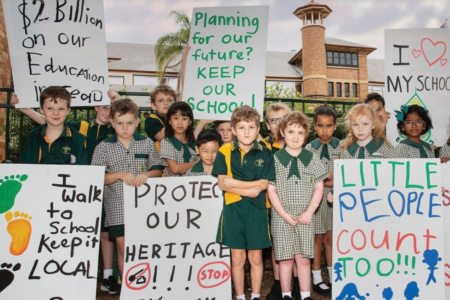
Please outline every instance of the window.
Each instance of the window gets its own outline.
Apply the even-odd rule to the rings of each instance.
[[[345,92],[345,97],[350,97],[349,84],[350,83],[346,83],[344,84]]]
[[[330,65],[341,66],[354,67],[358,67],[358,54],[356,53],[343,52],[331,51],[327,51],[327,64]]]
[[[124,76],[109,76],[109,84],[113,84],[122,85],[124,84]]]
[[[353,96],[356,97],[358,97],[357,86],[356,82],[355,84],[354,82],[352,85]]]
[[[333,97],[334,95],[334,86],[333,82],[328,82],[328,87],[329,97]]]
[[[159,82],[156,76],[148,75],[133,75],[133,84],[136,85],[155,86],[159,85]],[[177,88],[177,78],[175,77],[165,77],[163,83],[168,85],[174,89],[175,91]]]
[[[342,97],[342,93],[341,92],[342,88],[341,83],[336,83],[336,96],[338,97]]]

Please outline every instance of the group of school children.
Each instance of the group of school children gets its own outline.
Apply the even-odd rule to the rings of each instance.
[[[217,177],[218,185],[223,191],[224,205],[218,225],[216,241],[231,248],[231,268],[234,291],[237,300],[244,300],[245,264],[247,258],[250,264],[252,300],[259,300],[263,273],[262,249],[272,247],[274,283],[266,300],[293,299],[311,300],[311,288],[319,294],[331,295],[332,280],[325,284],[321,274],[321,254],[324,246],[329,278],[332,277],[332,214],[333,159],[431,158],[436,156],[431,144],[421,141],[420,137],[433,127],[427,110],[417,105],[402,107],[396,116],[398,131],[406,137],[395,149],[385,138],[385,127],[390,116],[385,110],[384,100],[379,94],[371,93],[366,97],[366,104],[355,105],[346,116],[347,137],[341,141],[333,136],[338,124],[336,114],[328,104],[320,105],[314,112],[314,128],[317,138],[306,145],[310,128],[308,118],[301,112],[293,111],[283,103],[274,103],[267,108],[265,122],[271,135],[263,140],[259,134],[261,118],[257,110],[246,105],[236,108],[229,121],[215,121],[216,130],[203,130],[204,125],[214,120],[201,120],[194,131],[194,117],[190,105],[177,99],[175,91],[167,85],[160,85],[150,93],[152,113],[144,120],[147,137],[135,131],[140,123],[138,106],[130,99],[121,99],[117,93],[108,91],[112,106],[96,106],[97,117],[90,122],[65,122],[70,110],[71,94],[63,87],[47,87],[40,96],[40,113],[30,109],[19,109],[41,125],[29,133],[22,161],[31,164],[59,164],[96,165],[105,167],[104,209],[102,219],[101,245],[104,271],[101,289],[112,294],[120,292],[120,287],[112,273],[113,239],[117,248],[119,272],[122,278],[125,241],[124,233],[123,184],[139,187],[151,177],[191,176],[212,175]],[[447,143],[441,150],[441,162],[447,162],[450,157],[450,148]],[[20,101],[14,93],[10,103],[15,105]],[[311,264],[313,281],[311,285]]]

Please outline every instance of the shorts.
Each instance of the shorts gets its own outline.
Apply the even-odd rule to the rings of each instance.
[[[107,232],[109,231],[108,227],[105,227],[105,212],[104,205],[102,205],[102,211],[101,220],[101,224],[100,229],[101,227],[101,232]]]
[[[121,225],[117,225],[108,227],[109,231],[109,237],[111,238],[115,238],[124,237],[124,226],[123,224]]]

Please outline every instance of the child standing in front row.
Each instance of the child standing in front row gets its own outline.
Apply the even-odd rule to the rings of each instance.
[[[272,213],[271,229],[276,260],[279,261],[279,270],[283,300],[292,300],[291,285],[291,277],[294,258],[296,262],[300,288],[301,300],[311,300],[310,259],[314,257],[314,213],[321,202],[323,195],[323,181],[328,177],[328,173],[324,168],[317,156],[310,151],[303,148],[309,132],[309,122],[306,116],[300,112],[293,112],[284,117],[279,127],[280,139],[284,140],[285,146],[274,155],[276,180],[270,182],[268,189],[268,196],[273,206]]]
[[[218,151],[222,143],[220,134],[215,130],[204,130],[199,133],[197,141],[195,148],[198,155],[199,155],[200,159],[193,167],[186,172],[185,176],[204,176],[211,175],[212,170],[215,159]]]
[[[346,128],[348,133],[346,138],[341,143],[342,159],[372,159],[393,158],[397,158],[397,154],[394,147],[388,142],[384,134],[384,128],[382,123],[376,115],[375,111],[369,104],[357,104],[351,108],[347,115],[346,124]]]
[[[327,203],[326,196],[332,189],[333,185],[334,159],[339,159],[341,155],[339,148],[340,140],[334,137],[333,135],[337,127],[336,119],[337,119],[335,111],[328,105],[324,104],[316,108],[314,116],[314,128],[318,137],[304,148],[313,152],[320,160],[329,176],[324,180],[324,195],[321,203],[315,214],[315,253],[312,265],[313,283],[313,290],[317,293],[323,295],[329,294],[332,290],[323,281],[321,271],[322,246],[325,245],[325,256],[328,270],[329,278],[331,278],[332,272],[332,237],[333,215],[333,209],[332,205]]]
[[[193,126],[194,120],[193,113],[190,105],[185,102],[176,102],[170,106],[170,107],[165,118],[165,137],[161,142],[161,149],[160,153],[161,159],[161,163],[165,168],[164,177],[176,176],[182,176],[198,162],[198,156],[195,150],[195,142]]]
[[[434,148],[429,144],[421,140],[421,135],[426,134],[429,130],[433,128],[432,122],[427,110],[418,105],[411,105],[409,106],[403,106],[400,111],[396,111],[397,124],[397,128],[400,134],[406,135],[407,138],[403,140],[397,145],[396,150],[399,158],[435,158]]]

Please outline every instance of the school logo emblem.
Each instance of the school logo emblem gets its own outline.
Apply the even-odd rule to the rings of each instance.
[[[260,159],[255,160],[255,165],[259,167],[263,167],[264,165],[264,160],[260,158]]]
[[[62,147],[61,150],[63,154],[70,154],[71,152],[71,148],[68,146],[64,147]]]

